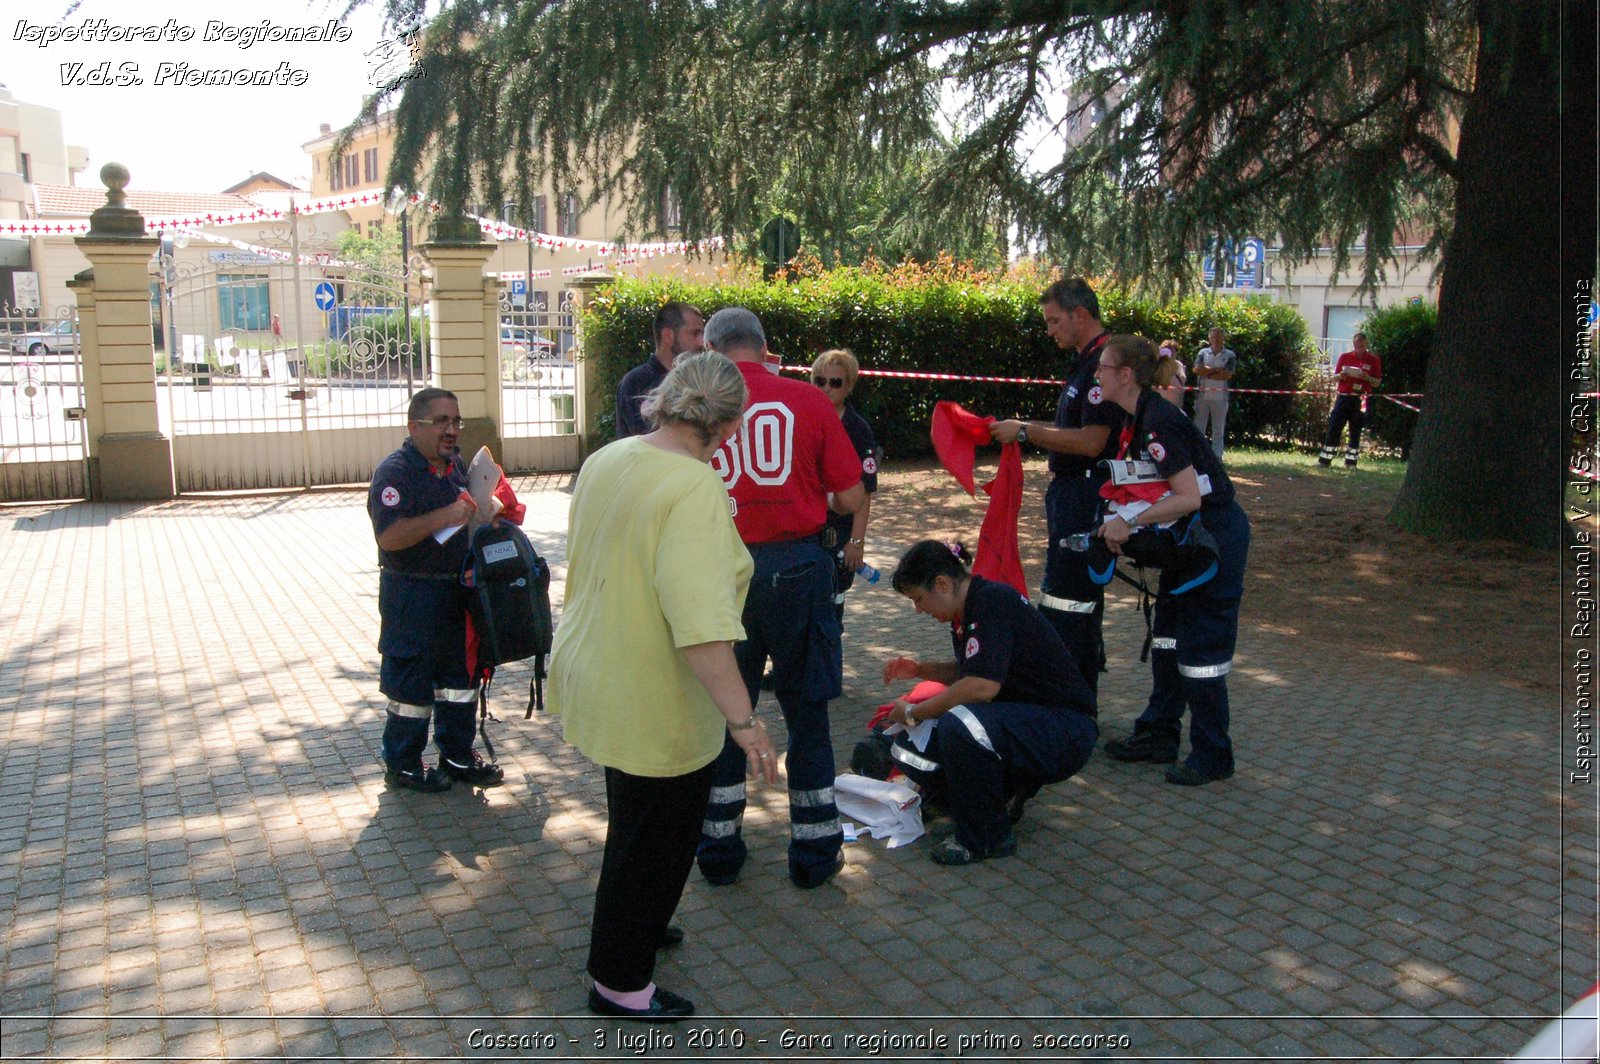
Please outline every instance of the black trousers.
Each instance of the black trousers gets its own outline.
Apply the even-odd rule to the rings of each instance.
[[[606,767],[608,830],[592,921],[588,973],[612,991],[631,992],[644,989],[652,980],[657,948],[678,904],[692,868],[711,786],[712,764],[677,777],[643,777]]]

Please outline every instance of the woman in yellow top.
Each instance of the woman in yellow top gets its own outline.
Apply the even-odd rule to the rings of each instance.
[[[707,461],[739,428],[747,393],[742,377],[732,362],[717,353],[683,355],[641,408],[656,430],[610,444],[593,455],[580,470],[570,511],[565,605],[552,652],[550,702],[564,722],[565,740],[605,768],[609,827],[591,929],[589,1009],[602,1015],[658,1022],[691,1016],[694,1004],[653,984],[655,950],[682,940],[682,932],[668,926],[691,870],[711,783],[711,767],[729,734],[746,754],[749,773],[776,782],[776,758],[771,741],[755,714],[735,662],[731,643],[745,636],[739,620],[753,564],[734,527],[726,489]]]

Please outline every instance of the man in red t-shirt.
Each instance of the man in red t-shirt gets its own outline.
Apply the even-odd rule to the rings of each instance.
[[[1336,364],[1337,394],[1330,418],[1328,433],[1318,459],[1321,466],[1330,466],[1335,455],[1342,430],[1349,423],[1349,445],[1345,454],[1345,468],[1357,467],[1361,431],[1365,422],[1364,399],[1382,380],[1381,360],[1378,355],[1368,349],[1366,334],[1358,332],[1353,339],[1354,349],[1340,356]]]
[[[757,316],[736,306],[715,312],[705,325],[706,345],[736,362],[750,391],[741,429],[710,461],[728,489],[736,527],[756,563],[742,617],[745,636],[734,648],[753,706],[757,702],[763,669],[771,657],[775,691],[789,734],[786,762],[790,802],[789,875],[798,887],[818,887],[843,867],[842,835],[833,789],[835,769],[827,706],[842,690],[841,626],[833,607],[833,561],[820,542],[830,504],[836,513],[853,513],[865,503],[861,462],[829,400],[811,384],[781,377],[768,364],[765,332]],[[745,755],[729,738],[714,767],[712,789],[697,859],[702,873],[713,885],[735,882],[747,855],[741,827],[745,804]]]

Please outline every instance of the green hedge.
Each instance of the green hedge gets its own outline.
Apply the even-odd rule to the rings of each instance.
[[[1437,305],[1419,302],[1400,304],[1379,310],[1363,322],[1360,330],[1367,334],[1368,346],[1382,358],[1383,379],[1378,393],[1419,393],[1423,391],[1428,362],[1437,325]],[[1419,415],[1382,399],[1374,399],[1369,402],[1372,412],[1369,430],[1375,442],[1400,450],[1403,456],[1408,456]],[[1411,405],[1421,406],[1417,399],[1407,399]]]
[[[584,352],[606,393],[613,396],[620,377],[651,354],[650,321],[663,302],[676,299],[693,303],[709,314],[728,305],[746,306],[762,318],[770,348],[790,365],[809,364],[818,352],[831,347],[850,348],[864,368],[1059,380],[1067,366],[1064,355],[1046,335],[1037,297],[1043,286],[1036,281],[986,280],[949,270],[843,268],[782,283],[691,285],[676,277],[621,281],[598,292],[583,317]],[[1164,305],[1130,296],[1112,285],[1099,284],[1103,320],[1110,330],[1176,339],[1189,362],[1214,324],[1227,330],[1240,362],[1233,382],[1240,387],[1291,389],[1316,352],[1298,312],[1263,297],[1249,299],[1193,297]],[[953,399],[976,413],[1051,420],[1060,385],[1007,385],[944,381],[911,381],[865,376],[851,398],[890,455],[899,458],[932,454],[927,430],[935,401]],[[1238,396],[1229,415],[1230,439],[1284,442],[1297,415],[1292,396]],[[601,419],[609,435],[613,415],[609,408]]]

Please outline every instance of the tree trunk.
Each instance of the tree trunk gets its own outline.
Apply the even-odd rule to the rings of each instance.
[[[1554,4],[1481,1],[1478,10],[1479,45],[1475,88],[1465,110],[1460,131],[1454,231],[1444,251],[1438,327],[1426,379],[1424,403],[1405,479],[1389,518],[1399,527],[1442,539],[1503,539],[1541,548],[1556,548],[1566,540],[1563,492],[1569,444],[1566,377],[1578,333],[1571,323],[1577,279],[1592,275],[1595,260],[1593,27],[1570,26],[1558,50]],[[1563,5],[1570,19],[1593,5],[1569,1]],[[1587,144],[1562,138],[1587,129]]]

